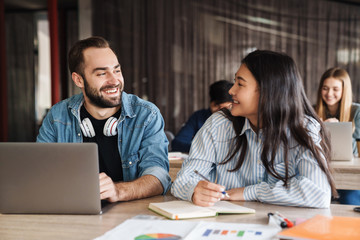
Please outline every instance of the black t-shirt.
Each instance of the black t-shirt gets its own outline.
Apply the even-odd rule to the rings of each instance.
[[[100,172],[104,172],[115,182],[122,181],[123,177],[121,159],[118,148],[118,135],[113,136],[109,137],[103,134],[103,129],[107,119],[103,120],[98,120],[92,117],[86,110],[84,106],[82,106],[80,112],[81,121],[85,118],[89,118],[91,122],[95,132],[95,136],[91,138],[83,136],[83,142],[93,142],[97,143],[98,147],[99,159],[99,168]],[[112,116],[118,118],[120,115],[120,110]]]

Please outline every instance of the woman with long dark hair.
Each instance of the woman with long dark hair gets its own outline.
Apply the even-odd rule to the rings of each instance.
[[[194,139],[191,148],[189,157],[184,163],[171,189],[173,195],[201,206],[211,206],[219,200],[235,200],[258,201],[282,205],[325,208],[329,207],[332,194],[337,195],[329,164],[330,158],[330,147],[328,138],[323,130],[323,126],[306,97],[298,70],[292,58],[284,54],[268,51],[257,50],[246,56],[235,76],[235,83],[229,92],[233,98],[233,105],[231,110],[223,110],[213,114],[200,130]],[[196,170],[211,181],[205,181],[193,172]],[[229,197],[222,194],[225,189]]]

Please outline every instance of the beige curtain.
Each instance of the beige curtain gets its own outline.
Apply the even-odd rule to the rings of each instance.
[[[38,125],[35,114],[35,97],[37,66],[37,59],[38,55],[37,48],[34,42],[36,42],[36,24],[35,19],[36,11],[20,12],[22,11],[10,11],[5,14],[6,26],[6,51],[7,77],[8,111],[8,141],[17,142],[30,142],[35,141],[38,133]],[[67,66],[67,53],[69,49],[78,38],[77,11],[71,9],[69,10],[61,10],[59,25],[60,51],[61,87],[62,99],[66,98],[76,93],[77,89],[72,82]]]
[[[166,123],[166,129],[175,133],[194,111],[209,106],[208,87],[212,82],[221,79],[232,80],[244,56],[255,49],[266,49],[285,52],[293,57],[297,63],[304,81],[306,92],[310,100],[315,104],[316,92],[321,74],[329,67],[339,66],[348,70],[353,84],[354,100],[360,102],[360,6],[322,0],[315,1],[311,0],[183,0],[93,0],[93,33],[104,37],[109,40],[116,51],[125,77],[125,90],[153,102],[160,108]]]
[[[8,108],[8,141],[34,141],[36,128],[35,117],[35,97],[34,74],[34,35],[35,31],[33,23],[33,14],[29,13],[10,13],[5,15],[6,19],[6,47],[7,80]]]

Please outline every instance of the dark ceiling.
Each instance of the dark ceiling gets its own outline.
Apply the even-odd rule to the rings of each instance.
[[[5,10],[40,10],[47,9],[47,0],[4,0],[5,8]],[[58,0],[58,6],[62,8],[77,8],[78,4],[78,0]]]
[[[47,0],[4,0],[6,10],[42,10],[47,8]],[[59,7],[64,8],[77,8],[79,0],[58,0],[58,3]],[[327,1],[341,2],[345,3],[352,4],[360,5],[360,0],[329,0]]]

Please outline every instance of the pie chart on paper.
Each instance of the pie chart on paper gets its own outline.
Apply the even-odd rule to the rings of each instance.
[[[146,234],[135,237],[135,240],[159,240],[157,239],[166,240],[179,240],[182,238],[179,236],[171,234],[157,233],[152,233],[150,234]]]

